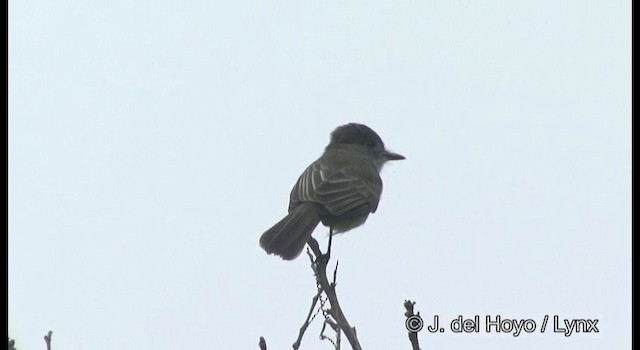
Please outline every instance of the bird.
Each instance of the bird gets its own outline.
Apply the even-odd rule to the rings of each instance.
[[[349,123],[335,128],[331,133],[329,142],[321,156],[304,170],[290,192],[288,214],[260,236],[259,245],[269,254],[273,254],[285,260],[292,260],[299,256],[313,232],[320,222],[330,229],[329,238],[329,251],[333,234],[346,232],[365,223],[369,215],[377,210],[384,185],[379,174],[386,162],[405,159],[402,155],[387,150],[380,136],[367,125],[356,123]]]

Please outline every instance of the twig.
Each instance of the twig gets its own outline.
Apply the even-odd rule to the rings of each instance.
[[[317,294],[312,298],[312,302],[306,319],[302,326],[301,326],[298,337],[294,343],[293,345],[293,349],[295,350],[299,349],[303,336],[315,315],[312,317],[313,310],[314,310],[317,303],[323,291],[319,289]]]
[[[330,304],[330,308],[329,312],[331,316],[336,322],[339,328],[345,335],[353,350],[362,350],[358,340],[355,327],[350,326],[340,306],[335,289],[335,280],[336,272],[334,271],[334,283],[329,283],[326,272],[327,264],[327,260],[322,253],[316,240],[312,237],[308,240],[308,244],[315,256],[314,262],[313,266],[317,281],[320,287],[327,297]]]
[[[342,333],[337,323],[334,322],[331,318],[327,316],[324,322],[320,336],[321,340],[329,340],[334,346],[335,350],[340,350],[341,344],[341,333]],[[329,325],[334,332],[336,333],[336,337],[335,341],[332,339],[328,337],[323,334],[327,324],[328,325]]]
[[[405,300],[404,305],[406,310],[405,315],[407,319],[405,325],[408,331],[408,336],[412,346],[412,350],[420,350],[418,338],[418,331],[412,331],[413,326],[413,322],[420,322],[421,324],[421,319],[419,313],[414,315],[414,308],[415,302],[409,300]]]
[[[267,350],[266,340],[261,336],[259,340],[259,346],[260,350]]]
[[[335,350],[339,350],[340,346],[338,341],[340,332],[340,330],[335,322],[332,321],[329,315],[327,315],[324,322],[319,336],[320,340],[328,340],[333,346]],[[328,324],[336,334],[336,340],[335,340],[330,337],[325,335],[324,333]]]
[[[51,343],[52,335],[52,331],[50,330],[44,337],[45,343],[46,341],[47,350],[51,350]]]

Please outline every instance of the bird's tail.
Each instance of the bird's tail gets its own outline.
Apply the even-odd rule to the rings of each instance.
[[[275,254],[286,260],[293,260],[301,253],[306,243],[314,230],[320,221],[320,218],[314,203],[305,203],[298,206],[285,217],[268,230],[261,235],[260,240],[260,246],[269,254]]]

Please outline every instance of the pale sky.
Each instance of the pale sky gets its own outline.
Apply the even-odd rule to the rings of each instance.
[[[316,290],[306,254],[289,263],[265,254],[258,245],[259,236],[287,213],[289,190],[305,167],[320,155],[333,128],[348,122],[363,122],[378,132],[389,148],[407,157],[383,169],[384,191],[378,211],[362,226],[333,240],[332,262],[339,261],[337,296],[364,349],[411,349],[404,324],[403,300],[410,298],[427,321],[437,314],[446,324],[459,315],[535,320],[538,330],[517,336],[501,333],[419,333],[422,349],[631,349],[631,1],[357,1],[353,2],[215,1],[151,1],[9,0],[9,87],[8,330],[20,350],[44,349],[43,334],[53,330],[53,350],[116,349],[258,349],[258,337],[265,336],[270,349],[290,349]],[[538,331],[544,316],[597,320],[598,333],[563,334]],[[304,350],[331,349],[331,345],[318,339],[321,323],[316,319],[302,342]],[[324,248],[328,230],[320,225],[314,234]]]

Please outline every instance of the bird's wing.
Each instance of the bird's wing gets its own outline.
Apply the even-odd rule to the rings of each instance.
[[[375,167],[371,164],[359,163],[340,167],[336,169],[328,167],[321,162],[317,160],[307,168],[299,178],[291,193],[290,210],[302,202],[314,202],[319,204],[332,216],[357,216],[375,212],[377,208],[382,190],[382,182]]]

